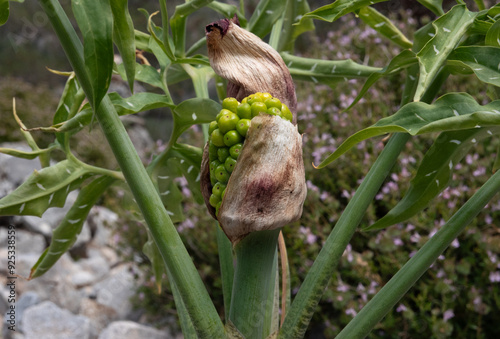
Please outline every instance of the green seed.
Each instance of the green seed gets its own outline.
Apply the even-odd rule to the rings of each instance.
[[[275,107],[272,107],[268,109],[267,112],[269,115],[280,116],[281,116],[282,113],[281,110]]]
[[[240,153],[243,146],[243,144],[242,143],[238,143],[230,147],[229,152],[231,157],[235,159],[237,159]]]
[[[211,140],[214,145],[218,147],[223,147],[225,146],[224,141],[224,135],[225,134],[221,133],[220,129],[215,129],[211,134]]]
[[[224,134],[231,130],[234,130],[236,127],[236,125],[240,119],[237,114],[230,112],[229,112],[220,117],[219,121],[218,122],[219,130]]]
[[[213,186],[212,190],[212,194],[216,195],[220,197],[221,197],[223,191],[225,190],[226,186],[225,184],[218,182]]]
[[[266,100],[265,103],[268,108],[273,107],[275,107],[281,110],[282,104],[280,100],[276,98],[270,98]]]
[[[223,200],[225,195],[226,189],[227,188],[224,188],[221,194],[221,200]]]
[[[228,97],[224,99],[222,103],[222,107],[231,111],[234,113],[238,112],[237,111],[237,107],[239,104],[239,103],[236,99],[231,97]]]
[[[221,201],[221,197],[214,194],[211,194],[210,199],[209,197],[209,202],[212,207],[216,207],[219,202]]]
[[[246,103],[241,103],[243,104],[238,105],[237,109],[237,113],[240,118],[243,119],[251,119],[252,117],[251,108],[250,104]]]
[[[218,148],[217,152],[218,160],[222,163],[228,158],[230,154],[229,153],[229,148],[225,147],[220,147],[222,148]]]
[[[211,176],[212,175],[212,173],[215,178],[215,174],[216,168],[222,164],[224,164],[218,160],[214,160],[210,162],[210,166],[209,167]]]
[[[224,164],[226,170],[230,173],[232,172],[235,166],[237,161],[233,158],[231,157],[227,157]]]
[[[218,166],[215,171],[215,176],[218,181],[225,184],[228,180],[229,178],[229,174],[225,168],[226,167],[222,164]]]
[[[267,110],[267,106],[262,102],[253,102],[251,105],[251,111],[252,117],[258,116],[260,112],[266,112]]]
[[[212,121],[209,125],[209,134],[211,134],[214,130],[218,128],[218,125],[216,121]]]
[[[222,201],[221,201],[216,205],[215,209],[216,207],[216,217],[218,215],[219,211]]]
[[[224,135],[224,137],[223,141],[226,146],[230,147],[234,145],[235,144],[240,143],[243,141],[243,137],[235,130],[231,130]]]
[[[251,120],[247,119],[240,119],[237,124],[236,127],[237,132],[244,137],[246,137],[248,129],[251,123]]]
[[[281,116],[285,119],[291,122],[293,119],[293,115],[291,111],[289,109],[285,104],[282,104],[281,111]]]

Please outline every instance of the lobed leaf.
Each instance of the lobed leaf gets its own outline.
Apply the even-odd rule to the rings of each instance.
[[[171,142],[175,142],[180,135],[191,126],[197,124],[212,122],[221,109],[221,105],[213,100],[205,98],[194,98],[183,101],[173,109],[174,127],[172,133]]]
[[[381,70],[373,73],[369,76],[367,80],[357,96],[346,110],[352,108],[364,95],[373,84],[379,79],[385,76],[396,73],[417,63],[417,59],[415,54],[410,50],[405,50],[393,58],[390,62],[388,66]]]
[[[113,16],[113,38],[122,58],[126,74],[126,78],[131,92],[133,92],[136,60],[135,49],[135,35],[133,23],[128,8],[128,0],[111,0],[111,8]]]
[[[494,101],[486,105],[482,106],[477,103],[472,96],[465,93],[451,93],[443,96],[430,105],[422,102],[413,102],[404,106],[393,115],[380,120],[375,124],[354,134],[348,138],[340,145],[338,149],[319,164],[317,168],[324,167],[346,152],[356,144],[371,137],[382,135],[388,133],[399,132],[403,132],[415,135],[433,132],[439,132],[451,130],[457,130],[500,125],[500,100]]]
[[[378,11],[371,7],[367,6],[368,7],[363,7],[358,10],[358,14],[361,19],[372,28],[379,33],[387,38],[394,43],[402,47],[403,48],[408,49],[412,47],[412,42],[406,38],[406,36],[393,24],[391,20]]]
[[[97,110],[102,99],[107,92],[111,79],[114,54],[112,40],[112,15],[109,0],[94,1],[90,0],[72,0],[72,8],[77,22],[82,34],[84,42],[84,62],[87,73],[92,82],[92,95],[88,99],[94,109]]]
[[[278,47],[278,51],[293,51],[294,43],[297,37],[306,32],[315,30],[315,27],[312,18],[300,19],[311,10],[307,1],[289,1],[287,4],[283,19],[283,24]]]
[[[440,16],[444,14],[444,11],[442,7],[443,0],[416,0],[420,3],[433,12],[436,16]]]
[[[406,220],[424,209],[442,190],[448,186],[452,178],[452,171],[455,165],[467,154],[471,147],[475,146],[484,139],[500,133],[500,127],[494,126],[490,128],[477,128],[465,130],[442,132],[432,146],[426,153],[408,190],[402,200],[383,217],[364,230],[374,230],[384,228]]]
[[[274,24],[283,14],[286,8],[287,1],[260,0],[258,4],[248,23],[247,29],[253,33],[261,38],[263,38],[270,33]]]
[[[63,207],[68,193],[80,186],[87,176],[92,173],[74,161],[68,160],[64,160],[53,166],[47,167],[33,173],[26,181],[15,190],[0,200],[0,215],[31,215],[41,217],[46,210],[51,207]]]
[[[55,144],[51,144],[48,148],[44,149],[39,149],[32,151],[21,151],[16,149],[4,148],[0,147],[0,153],[1,153],[5,154],[24,159],[28,159],[31,160],[36,158],[43,154],[47,154],[57,147]]]
[[[485,37],[485,44],[488,45],[498,47],[500,46],[500,19],[493,24],[491,26],[488,30]]]
[[[465,47],[458,47],[451,53],[448,59],[452,64],[455,61],[460,62],[460,65],[475,73],[476,75],[481,81],[500,87],[500,47],[484,46],[469,46]]]
[[[302,17],[302,20],[309,18],[332,22],[336,20],[344,15],[355,11],[363,7],[372,5],[376,3],[387,1],[388,0],[337,0],[331,4],[323,6],[313,11],[306,14]]]
[[[53,230],[51,242],[49,246],[43,253],[35,264],[31,269],[29,280],[36,278],[46,273],[57,261],[65,253],[72,247],[81,231],[91,209],[97,202],[104,192],[116,179],[106,176],[102,176],[94,180],[83,188],[79,193],[75,202],[58,226]]]
[[[438,19],[433,24],[435,31],[434,35],[417,54],[420,67],[420,72],[419,83],[415,95],[415,101],[419,101],[426,90],[450,54],[467,31],[468,27],[472,24],[477,13],[469,12],[464,5],[455,5],[449,12]]]
[[[284,51],[281,55],[291,74],[297,80],[309,81],[326,84],[331,86],[335,85],[338,81],[345,80],[348,78],[357,78],[368,77],[373,73],[381,70],[380,68],[372,67],[359,64],[349,59],[347,60],[326,60],[307,58],[295,56],[285,52]]]
[[[66,82],[65,86],[53,119],[53,125],[56,125],[65,121],[69,119],[70,113],[72,110],[75,99],[80,88],[76,77],[73,72],[68,78]],[[56,133],[56,138],[61,145],[65,145],[68,137],[65,133]],[[79,106],[82,103],[80,102],[75,103]]]
[[[109,96],[118,114],[121,115],[135,114],[144,111],[164,107],[175,107],[170,98],[164,95],[146,92],[137,93],[127,98],[123,98],[117,93],[109,93]],[[61,126],[56,125],[50,128],[45,129],[46,131],[69,132],[78,130],[91,123],[93,111],[87,104],[79,113],[69,120],[64,122]]]
[[[154,87],[162,89],[165,93],[165,87],[162,81],[161,76],[157,69],[149,65],[145,65],[136,63],[135,70],[135,80],[136,80]],[[126,78],[125,68],[123,64],[116,65],[116,69],[122,78]]]

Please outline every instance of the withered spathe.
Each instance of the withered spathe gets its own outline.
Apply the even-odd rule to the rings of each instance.
[[[211,215],[220,222],[222,229],[234,245],[251,232],[276,229],[299,219],[302,213],[302,207],[307,193],[302,155],[302,137],[297,130],[296,121],[296,97],[292,78],[280,55],[270,46],[253,34],[239,27],[236,19],[223,19],[207,26],[206,30],[208,50],[211,66],[217,74],[228,80],[228,96],[234,97],[240,101],[251,94],[259,92],[266,92],[279,99],[290,108],[293,115],[292,123],[278,116],[261,114],[253,118],[236,164],[227,184],[226,190],[217,217],[209,201],[212,187],[210,180],[208,142],[205,147],[201,168],[201,188],[207,206]]]
[[[296,113],[297,101],[293,81],[289,71],[279,53],[257,36],[239,26],[236,17],[232,19],[223,19],[206,26],[206,34],[209,60],[212,67],[217,74],[228,80],[227,97],[234,97],[240,101],[251,94],[259,92],[268,92],[274,97],[279,98],[293,113],[293,123],[296,124]]]

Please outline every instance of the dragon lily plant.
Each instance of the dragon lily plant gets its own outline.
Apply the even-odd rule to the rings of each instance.
[[[37,129],[54,133],[54,143],[44,150],[38,147],[28,128],[14,114],[32,152],[0,148],[0,152],[28,159],[40,158],[42,169],[33,173],[19,188],[0,200],[0,215],[42,215],[49,208],[63,206],[69,191],[79,189],[77,201],[53,233],[52,240],[30,272],[29,280],[45,274],[74,243],[90,210],[108,188],[119,182],[126,182],[150,235],[143,249],[151,261],[158,280],[165,272],[171,285],[183,333],[186,338],[302,338],[325,289],[362,218],[406,144],[416,135],[439,132],[432,149],[425,155],[406,195],[390,212],[368,228],[372,230],[388,227],[417,214],[449,184],[453,167],[477,141],[498,136],[500,129],[500,100],[481,105],[466,93],[448,93],[435,99],[450,74],[473,74],[497,91],[500,84],[500,5],[487,8],[482,0],[475,1],[477,12],[461,1],[445,12],[441,1],[418,1],[435,14],[435,19],[415,32],[413,43],[388,18],[372,6],[384,0],[339,0],[311,11],[307,0],[273,1],[262,0],[247,21],[242,0],[240,6],[209,0],[194,0],[178,5],[170,16],[166,0],[159,0],[160,27],[154,23],[156,13],[148,14],[147,32],[135,29],[126,0],[71,0],[71,8],[76,27],[57,0],[38,0],[57,35],[73,70],[59,73],[68,77],[51,126]],[[279,231],[288,232],[284,226],[300,218],[306,191],[302,153],[302,137],[297,128],[297,102],[293,80],[332,85],[353,78],[367,79],[353,105],[361,99],[377,79],[402,72],[407,75],[399,109],[353,135],[315,167],[324,168],[362,140],[386,134],[391,136],[334,227],[292,301],[287,275],[287,254]],[[498,170],[410,260],[400,269],[339,334],[338,338],[365,338],[500,189],[500,175]],[[314,29],[314,19],[331,22],[351,13],[402,49],[383,69],[344,60],[311,59],[294,55],[294,40],[303,33]],[[184,175],[197,201],[205,204],[214,219],[214,234],[218,244],[225,309],[224,324],[174,224],[182,220],[182,204],[174,178]],[[144,166],[140,159],[119,117],[155,108],[169,108],[173,117],[173,129],[167,147]],[[95,121],[100,125],[121,169],[114,171],[85,164],[72,153],[69,141],[72,135]],[[187,19],[204,6],[225,18],[206,26],[206,33],[186,49]],[[122,76],[133,93],[134,81],[144,82],[157,90],[124,97],[108,91],[112,73]],[[204,149],[179,142],[179,136],[194,124],[201,124],[207,142]],[[170,93],[169,87],[190,78],[197,97],[178,102]],[[136,61],[136,50],[153,55],[159,68]],[[9,17],[9,0],[0,0],[0,25]],[[50,166],[50,154],[55,148],[63,151],[67,158]],[[210,98],[208,80],[216,78],[217,101]],[[113,63],[114,43],[124,62]],[[279,286],[278,256],[281,262],[283,287]],[[198,52],[207,45],[208,56]]]

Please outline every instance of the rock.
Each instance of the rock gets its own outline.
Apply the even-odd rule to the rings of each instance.
[[[91,243],[96,246],[99,247],[107,245],[110,245],[110,236],[112,232],[112,228],[118,223],[119,219],[118,215],[110,210],[104,207],[98,206],[94,206],[91,210],[89,214],[88,222],[93,233],[93,237]]]
[[[132,309],[130,299],[134,294],[139,282],[135,280],[132,270],[139,271],[135,266],[128,264],[124,264],[112,269],[108,277],[102,281],[94,285],[93,289],[98,303],[109,307],[115,310],[119,316],[120,319],[126,318]]]
[[[79,314],[85,316],[90,320],[92,327],[93,335],[97,336],[107,325],[114,321],[118,318],[117,312],[111,308],[104,305],[98,304],[95,300],[84,298],[81,303]]]
[[[29,308],[24,312],[23,328],[26,339],[88,339],[91,335],[91,326],[90,321],[87,317],[80,315],[75,315],[68,311],[60,308],[49,300]]]
[[[22,331],[24,313],[26,309],[37,304],[41,302],[40,298],[37,293],[30,291],[26,291],[28,292],[23,293],[16,304],[16,320],[19,325],[18,326],[19,330]]]
[[[93,257],[82,259],[77,262],[77,265],[81,268],[71,276],[71,280],[74,286],[79,287],[95,283],[104,277],[109,271],[109,265],[107,261],[101,256],[93,256]]]
[[[118,338],[123,339],[141,339],[145,338],[152,339],[168,339],[173,337],[169,333],[162,331],[130,321],[115,321],[108,326],[99,336],[98,339],[114,339]]]
[[[14,225],[20,225],[24,227],[28,230],[34,233],[39,234],[48,239],[52,236],[52,228],[50,224],[45,221],[41,218],[34,216],[14,216],[13,221]]]
[[[21,229],[15,229],[15,245],[17,253],[32,253],[41,254],[45,248],[45,240],[43,236],[39,234],[35,234]],[[7,241],[8,229],[1,226],[0,231],[0,248],[7,248]]]
[[[3,185],[0,185],[0,198],[10,193],[14,189],[21,185],[25,180],[35,169],[37,170],[41,169],[40,162],[36,159],[31,160],[19,158],[5,154],[0,153],[0,181]],[[0,148],[9,148],[21,151],[31,151],[31,148],[25,142],[15,142],[11,143],[1,143]],[[9,185],[4,183],[11,183]]]

